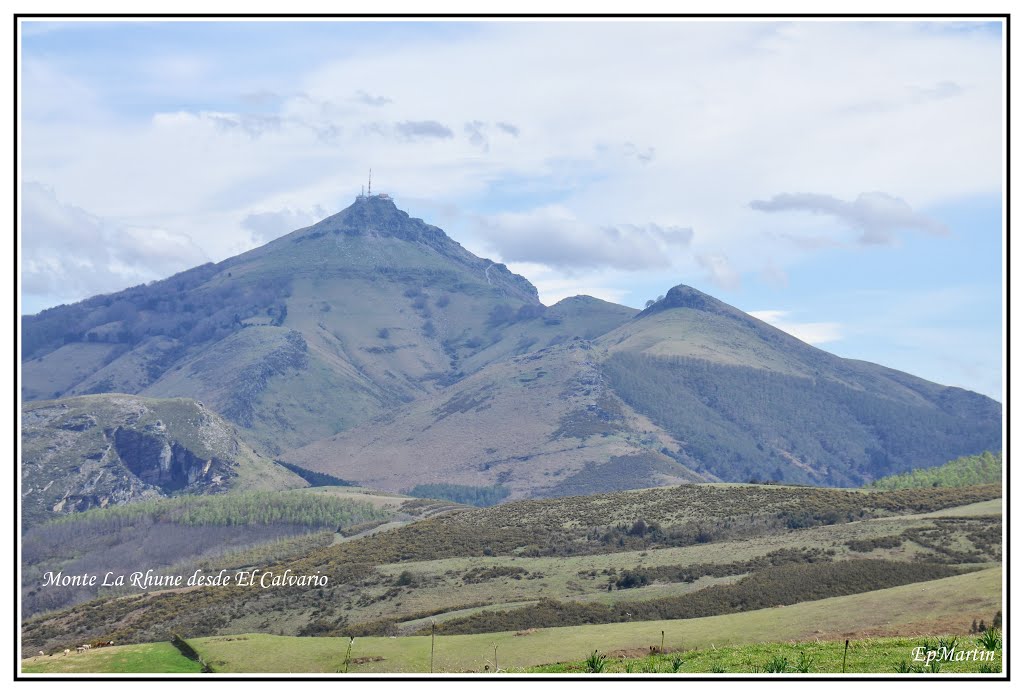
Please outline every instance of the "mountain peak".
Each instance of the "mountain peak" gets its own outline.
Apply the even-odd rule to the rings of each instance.
[[[679,308],[686,308],[721,315],[737,315],[738,310],[723,302],[692,287],[681,284],[670,288],[665,296],[644,310],[639,316],[645,316],[657,313],[668,309]]]
[[[325,237],[331,239],[338,237],[390,238],[424,244],[446,255],[457,253],[452,250],[457,244],[440,229],[408,214],[397,207],[394,200],[387,194],[368,195],[360,194],[348,207],[319,221],[311,226],[297,230],[271,243],[268,247],[272,247],[280,243],[302,243]]]
[[[302,272],[324,268],[326,264],[338,269],[377,275],[382,267],[393,273],[400,267],[407,277],[423,273],[469,273],[470,279],[509,297],[536,304],[539,300],[536,288],[525,278],[512,272],[503,264],[475,256],[437,227],[400,209],[388,194],[360,195],[347,207],[310,226],[294,231],[246,253],[223,262],[221,267],[234,266],[242,263],[263,262],[276,256],[289,266],[297,266]]]
[[[401,215],[408,219],[408,214],[398,208],[393,198],[389,195],[385,193],[369,196],[362,194],[358,195],[350,206],[344,210],[349,211],[357,211],[372,216],[388,216]]]
[[[392,197],[386,193],[382,193],[371,195],[367,195],[362,193],[356,196],[354,205],[356,204],[379,205],[389,205],[397,208]]]

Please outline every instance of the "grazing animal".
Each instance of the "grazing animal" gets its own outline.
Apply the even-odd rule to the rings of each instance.
[[[65,648],[63,652],[64,656],[66,656],[70,654],[70,650],[69,648]]]
[[[76,647],[76,653],[81,653],[85,651],[85,647],[81,646]]]
[[[45,655],[44,651],[40,650],[38,653],[39,656],[45,656]]]

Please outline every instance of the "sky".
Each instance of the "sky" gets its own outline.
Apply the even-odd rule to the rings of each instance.
[[[640,308],[678,283],[694,286],[834,354],[881,364],[1002,399],[1004,102],[1003,29],[999,22],[949,21],[518,21],[496,22],[240,21],[22,21],[20,71],[21,312],[25,313],[154,280],[205,262],[223,260],[349,206],[373,167],[375,191],[391,193],[400,208],[439,227],[472,252],[504,263],[537,285],[544,304],[582,293]]]

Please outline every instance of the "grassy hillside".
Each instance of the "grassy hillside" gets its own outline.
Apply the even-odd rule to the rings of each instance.
[[[966,648],[973,637],[966,634],[973,619],[989,619],[1001,606],[1000,570],[991,570],[843,597],[715,617],[568,627],[515,632],[436,636],[433,670],[452,673],[493,671],[496,647],[499,669],[507,671],[533,670],[547,672],[576,671],[585,657],[595,650],[610,657],[608,672],[624,671],[631,662],[635,672],[642,672],[651,645],[660,648],[663,631],[666,657],[657,656],[650,665],[669,666],[678,654],[685,661],[680,673],[705,672],[720,664],[728,672],[749,673],[779,655],[795,666],[802,651],[813,658],[811,672],[837,672],[844,640],[851,639],[846,672],[894,673],[896,665],[925,637],[934,645],[937,635],[959,635],[959,645]],[[344,669],[348,639],[343,637],[294,637],[249,633],[189,639],[190,643],[216,671],[235,673],[334,673]],[[428,672],[430,667],[430,637],[357,637],[353,644],[348,672]],[[110,667],[95,661],[101,652],[60,658],[25,659],[21,667],[28,672],[105,671]],[[144,654],[156,645],[131,645]],[[959,672],[956,664],[948,664],[940,672]],[[884,639],[888,635],[904,635],[897,639]],[[976,673],[981,664],[971,664]]]
[[[24,625],[25,648],[50,648],[71,630],[120,642],[151,641],[172,630],[192,636],[272,631],[291,635],[412,634],[432,620],[442,624],[489,611],[507,611],[552,601],[582,606],[602,604],[618,616],[628,604],[705,600],[684,598],[715,587],[725,602],[711,612],[735,611],[745,577],[771,581],[772,572],[799,572],[801,567],[846,562],[903,563],[873,580],[844,589],[841,581],[817,581],[832,595],[921,579],[937,562],[941,573],[988,567],[1001,560],[1001,520],[995,507],[977,502],[999,498],[1000,487],[883,491],[842,490],[735,485],[692,485],[549,501],[520,501],[487,508],[451,511],[403,526],[317,548],[278,563],[258,565],[264,571],[329,576],[327,587],[258,588],[232,586],[91,601],[74,609],[28,620]],[[410,515],[429,503],[409,501],[401,509]],[[780,603],[822,596],[813,593],[787,598],[778,593]]]
[[[592,340],[626,323],[637,314],[637,310],[587,296],[576,296],[564,299],[541,311],[524,312],[525,316],[493,317],[502,327],[500,338],[491,344],[482,346],[479,352],[465,358],[465,369],[469,374],[487,365],[548,347],[566,344],[580,340]]]
[[[24,660],[21,665],[22,674],[33,674],[144,673],[174,674],[179,673],[201,673],[203,668],[200,663],[186,657],[168,641],[135,645],[117,645],[89,650],[83,653],[74,652],[66,657],[61,653],[39,656],[34,656]]]
[[[894,489],[932,487],[958,487],[983,484],[1002,483],[1002,454],[986,452],[979,455],[963,457],[934,468],[916,469],[908,473],[885,477],[871,483],[871,487],[879,489]]]
[[[599,362],[600,355],[588,341],[577,340],[490,365],[440,393],[416,401],[379,420],[284,455],[283,460],[376,488],[398,491],[412,486],[445,483],[483,487],[499,484],[509,489],[513,498],[581,494],[713,479],[696,473],[660,451],[673,441],[651,422],[625,406],[606,385]]]
[[[961,573],[955,568],[944,564],[921,562],[913,563],[871,559],[863,559],[832,562],[823,554],[802,555],[792,554],[789,561],[768,558],[768,567],[760,568],[754,563],[723,571],[735,575],[751,572],[733,584],[710,586],[680,596],[621,601],[611,606],[596,602],[563,602],[544,600],[535,605],[504,611],[487,611],[446,621],[439,627],[444,634],[465,634],[511,630],[523,630],[574,625],[701,617],[787,605],[836,596],[842,596],[942,578]],[[635,580],[645,576],[643,568],[615,577],[618,586],[632,586]],[[707,570],[683,570],[691,577],[701,577]]]
[[[885,368],[832,356],[691,288],[676,287],[661,302],[594,339],[546,346],[526,335],[548,320],[548,313],[514,325],[527,353],[491,363],[438,393],[417,400],[365,425],[285,454],[284,460],[384,489],[444,482],[473,486],[504,485],[514,498],[576,495],[685,481],[771,481],[852,487],[891,473],[937,464],[998,445],[1001,439],[1000,405],[980,395],[941,386]],[[505,348],[500,341],[477,354],[495,356]],[[610,313],[606,326],[625,320],[623,314]]]
[[[767,480],[851,487],[893,473],[942,464],[955,457],[1001,446],[1001,406],[989,398],[960,389],[945,387],[870,363],[842,359],[809,345],[693,288],[679,286],[631,321],[601,337],[595,344],[610,354],[601,367],[609,386],[624,402],[662,428],[676,442],[669,453],[686,466],[724,480]]]
[[[206,494],[248,490],[271,490],[305,487],[307,481],[250,448],[239,436],[234,427],[204,405],[190,399],[153,399],[121,394],[106,394],[24,404],[22,411],[22,523],[27,527],[62,514],[179,494]]]

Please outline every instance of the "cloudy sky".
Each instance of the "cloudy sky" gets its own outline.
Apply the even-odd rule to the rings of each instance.
[[[695,286],[833,353],[880,363],[1000,398],[1002,379],[1003,31],[1000,24],[974,22],[658,21],[621,22],[26,22],[21,25],[21,303],[25,313],[151,280],[241,252],[349,206],[372,165],[376,190],[390,192],[402,209],[441,227],[471,251],[506,263],[536,284],[545,303],[584,293],[638,308],[680,282]]]

